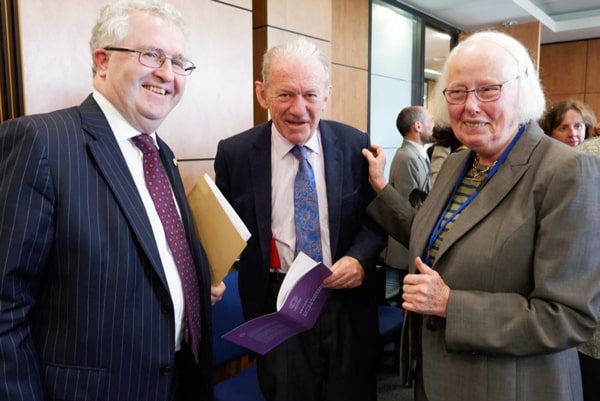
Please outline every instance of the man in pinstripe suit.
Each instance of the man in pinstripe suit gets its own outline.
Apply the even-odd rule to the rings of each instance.
[[[104,8],[95,26],[90,43],[93,58],[94,92],[79,106],[46,114],[17,118],[0,125],[0,349],[0,401],[68,400],[155,401],[212,400],[210,282],[207,261],[194,231],[190,212],[172,151],[156,134],[157,128],[180,99],[194,64],[183,57],[185,41],[182,16],[172,7],[154,0],[114,4]],[[143,176],[142,154],[130,138],[147,132],[155,141],[179,211],[197,275],[201,310],[201,331],[197,363],[184,336],[184,301],[181,281]]]

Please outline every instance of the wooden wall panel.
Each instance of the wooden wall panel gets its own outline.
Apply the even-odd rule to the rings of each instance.
[[[527,23],[508,26],[497,26],[489,27],[488,29],[494,30],[505,33],[520,41],[527,49],[533,61],[535,66],[539,66],[539,52],[541,41],[541,24],[538,22],[533,22],[531,23]],[[465,32],[459,34],[459,41],[462,41],[468,37],[471,33],[463,33]]]
[[[600,39],[596,39],[594,40],[589,40],[588,43],[587,64],[586,73],[586,84],[585,88],[586,92],[595,92],[600,93]]]
[[[206,172],[212,175],[212,162],[218,141],[248,128],[253,125],[252,48],[252,15],[251,0],[230,0],[226,3],[212,0],[170,0],[185,15],[190,33],[189,57],[199,67],[187,80],[186,92],[181,101],[159,129],[159,133],[171,146],[180,162],[180,169],[188,191],[200,175]],[[88,43],[92,27],[105,0],[63,0],[60,7],[55,7],[45,0],[19,0],[26,113],[37,113],[78,104],[92,91],[91,57]]]
[[[427,108],[428,110],[432,115],[435,114],[435,109],[433,101],[433,97],[434,97],[437,86],[437,81],[433,80],[428,80],[427,89]]]
[[[252,10],[252,0],[213,0],[213,1],[226,4],[226,5],[230,5],[242,8],[248,10]]]
[[[2,34],[0,34],[0,123],[8,119],[23,115],[24,109],[22,87],[22,78],[20,72],[21,55],[19,45],[20,41],[19,32],[18,9],[17,5],[11,0],[0,0],[0,29],[2,29]]]
[[[532,22],[530,23],[520,24],[504,27],[499,27],[498,30],[504,32],[518,40],[528,49],[535,66],[539,66],[539,52],[541,40],[541,24],[538,22]]]
[[[586,59],[587,55],[587,41],[572,42],[546,45],[541,46],[540,55],[540,76],[547,96],[554,96],[558,95],[567,96],[585,92]]]
[[[546,96],[546,102],[547,106],[549,106],[562,100],[571,99],[579,100],[581,101],[585,101],[585,94],[583,93],[572,93],[574,94],[564,95],[554,95],[550,94]]]
[[[331,2],[320,0],[285,1],[279,0],[267,0],[267,18],[269,26],[280,28],[323,40],[329,41],[331,37]]]
[[[179,161],[178,166],[186,193],[189,193],[201,176],[205,173],[209,174],[214,180],[214,155],[209,158],[202,160],[187,160]]]
[[[253,0],[253,28],[256,29],[260,27],[266,27],[268,24],[268,17],[267,13],[268,7],[268,0]]]
[[[332,63],[350,66],[367,70],[369,59],[369,16],[370,0],[332,0]]]
[[[269,119],[268,112],[261,107],[255,95],[254,82],[258,81],[262,81],[262,63],[263,55],[269,46],[268,30],[268,26],[256,16],[261,16],[260,12],[257,13],[256,2],[255,0],[254,16],[253,23],[254,23],[253,34],[253,92],[253,123],[256,125],[265,122]]]
[[[366,132],[368,128],[367,109],[368,111],[368,81],[369,75],[367,70],[346,67],[335,64],[332,67],[332,95],[329,101],[328,109],[330,113],[330,117],[325,117],[351,125]]]
[[[600,123],[600,92],[596,92],[594,93],[587,93],[583,99],[586,104],[591,107]]]
[[[598,118],[600,114],[600,67],[600,39],[592,39],[573,42],[559,43],[541,46],[541,58],[540,63],[542,72],[541,77],[545,89],[548,105],[564,99],[573,98],[583,101],[591,107]]]
[[[366,132],[368,125],[368,88],[369,78],[368,69],[369,61],[368,57],[369,41],[369,16],[370,0],[332,0],[332,71],[332,95],[328,109],[330,110],[332,119],[354,126]]]
[[[249,33],[251,29],[251,12],[214,1],[170,0],[184,12],[190,29],[191,43],[190,57],[198,67],[188,79],[185,96],[165,122],[163,130],[168,129],[164,134],[179,158],[207,158],[214,157],[218,140],[232,135],[248,128],[252,123],[252,41]]]
[[[172,147],[178,158],[193,161],[180,163],[180,171],[188,192],[193,185],[204,172],[214,177],[213,161],[218,141],[247,129],[253,125],[252,56],[252,39],[250,34],[252,23],[252,11],[222,3],[204,0],[171,0],[186,16],[191,33],[192,52],[190,56],[199,68],[189,77],[185,96],[163,125],[162,135]],[[196,159],[210,159],[212,160],[195,162]]]
[[[19,0],[23,86],[25,109],[26,114],[45,112],[78,104],[92,91],[91,51],[88,44],[92,28],[101,8],[105,4],[105,0],[89,0],[84,2],[75,0],[65,0],[59,8],[44,0]]]

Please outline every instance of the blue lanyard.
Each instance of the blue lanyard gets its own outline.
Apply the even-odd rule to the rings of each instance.
[[[458,189],[464,178],[468,169],[472,162],[472,157],[469,158],[463,168],[453,189],[452,193],[431,234],[428,243],[427,253],[424,264],[431,265],[430,252],[435,242],[446,228],[466,206],[468,206],[492,177],[503,163],[515,145],[526,128],[526,124],[521,124],[518,132],[489,172],[486,178],[481,182],[473,193],[446,219],[443,218],[447,213]]]

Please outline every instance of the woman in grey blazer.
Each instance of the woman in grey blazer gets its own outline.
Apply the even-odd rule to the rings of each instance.
[[[596,401],[600,399],[600,384],[598,380],[600,377],[600,326],[599,324],[589,341],[583,344],[578,347],[583,387],[584,401]],[[600,137],[595,137],[587,139],[577,146],[579,150],[600,156]]]
[[[369,213],[397,239],[409,245],[410,265],[404,284],[403,308],[408,312],[403,338],[403,376],[415,375],[415,400],[444,401],[582,401],[582,388],[576,346],[586,341],[593,333],[600,304],[600,249],[597,245],[597,225],[600,220],[600,159],[571,149],[546,136],[535,122],[543,112],[545,101],[535,68],[525,48],[513,38],[499,32],[483,32],[472,35],[451,52],[437,86],[443,89],[435,97],[436,124],[451,126],[458,140],[468,148],[450,155],[427,198],[417,212],[383,178],[384,155],[379,146],[363,152],[370,165],[370,181],[378,195],[369,208]]]

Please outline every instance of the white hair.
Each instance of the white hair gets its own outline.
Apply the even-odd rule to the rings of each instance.
[[[275,58],[280,57],[285,59],[298,58],[310,59],[313,58],[318,60],[323,65],[324,71],[324,80],[325,88],[329,87],[330,77],[330,62],[328,58],[314,43],[309,41],[302,37],[296,39],[270,48],[263,56],[262,73],[263,85],[267,87],[272,63]]]
[[[520,86],[517,108],[518,112],[519,123],[526,123],[530,121],[537,121],[542,115],[545,109],[545,98],[535,66],[526,48],[517,40],[507,34],[495,31],[486,31],[473,34],[453,49],[448,57],[436,86],[436,91],[433,98],[434,110],[434,118],[437,124],[443,127],[450,127],[450,117],[448,111],[448,106],[442,91],[447,88],[449,71],[462,47],[468,44],[475,44],[483,49],[489,46],[490,42],[506,50],[505,57],[514,60],[517,64]]]
[[[101,9],[100,15],[93,28],[89,45],[93,60],[93,54],[95,50],[114,45],[123,41],[129,33],[130,14],[137,11],[148,13],[172,24],[180,29],[187,41],[188,34],[185,22],[181,13],[172,5],[163,1],[157,0],[121,0],[116,2],[110,3]],[[97,67],[93,61],[92,71],[95,76]]]

